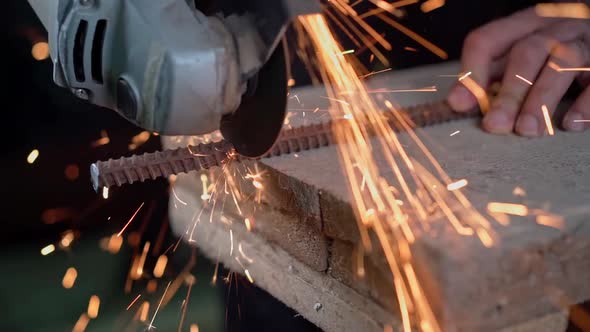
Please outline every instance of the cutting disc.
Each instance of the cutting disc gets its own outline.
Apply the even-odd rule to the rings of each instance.
[[[250,80],[248,91],[243,97],[240,107],[233,113],[222,118],[220,129],[225,139],[232,143],[238,153],[244,156],[255,158],[263,155],[272,147],[279,135],[286,115],[289,71],[289,63],[283,43],[280,43],[266,64],[259,72],[256,78]]]

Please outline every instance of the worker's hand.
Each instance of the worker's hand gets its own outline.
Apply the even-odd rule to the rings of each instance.
[[[563,121],[563,127],[568,130],[580,131],[590,127],[590,123],[578,120],[590,120],[590,88],[588,88],[590,73],[581,71],[559,71],[560,68],[584,67],[590,64],[590,20],[544,18],[536,15],[534,7],[490,23],[470,33],[465,41],[462,57],[462,65],[465,73],[471,72],[470,78],[486,89],[492,80],[502,78],[499,94],[491,103],[490,109],[483,119],[483,128],[489,132],[502,134],[514,131],[520,135],[532,137],[543,135],[546,129],[541,106],[545,104],[552,114],[574,80],[578,79],[585,89],[567,113]],[[449,104],[457,111],[467,111],[477,105],[477,99],[460,82],[453,89],[448,98]],[[527,81],[532,82],[532,87]]]

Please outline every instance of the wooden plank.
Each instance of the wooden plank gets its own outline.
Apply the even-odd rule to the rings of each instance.
[[[496,232],[494,248],[486,249],[476,238],[460,236],[446,228],[437,229],[437,234],[424,233],[413,246],[414,260],[422,284],[445,331],[493,331],[525,322],[561,310],[549,290],[558,288],[573,303],[590,298],[590,223],[586,223],[590,211],[586,204],[590,198],[590,133],[569,133],[557,132],[556,136],[537,139],[526,139],[512,135],[494,136],[482,132],[475,121],[466,120],[431,127],[417,131],[453,179],[468,178],[467,193],[476,208],[483,212],[488,201],[523,203],[533,209],[541,209],[564,217],[565,227],[558,230],[536,224],[533,217],[512,217],[510,227],[500,226],[490,218]],[[327,148],[261,161],[265,172],[263,182],[268,184],[261,199],[266,208],[279,210],[282,214],[304,216],[295,220],[315,220],[309,233],[320,232],[318,239],[326,239],[327,243],[349,243],[353,246],[358,245],[358,233],[352,212],[346,183],[340,167],[336,147]],[[456,77],[444,76],[458,73],[455,64],[375,77],[370,86],[389,89],[415,88],[437,85],[438,93],[395,94],[395,100],[404,106],[442,98]],[[289,108],[294,114],[287,121],[294,126],[326,119],[327,102],[321,89],[307,88],[292,93]],[[305,262],[305,257],[315,255],[311,252],[292,250],[292,244],[275,239],[275,243]],[[387,269],[380,252],[371,255],[372,263],[386,274]],[[393,179],[393,175],[382,158],[376,157],[385,178]],[[526,190],[526,197],[512,195],[516,185]],[[275,234],[289,234],[288,223],[283,223]],[[345,272],[332,269],[332,276],[345,280]],[[325,266],[320,263],[306,262],[318,272]],[[331,259],[335,262],[345,256],[327,257],[328,271]],[[408,135],[400,134],[400,140],[409,144]]]
[[[382,332],[386,324],[398,330],[400,325],[396,317],[365,297],[339,282],[328,274],[316,271],[293,257],[278,245],[268,242],[259,233],[247,231],[240,217],[226,213],[221,219],[219,212],[215,212],[215,222],[204,221],[199,223],[195,229],[193,241],[211,260],[218,260],[231,270],[244,274],[247,269],[255,284],[263,288],[287,305],[297,311],[307,319],[326,331],[357,331]],[[195,201],[179,209],[171,199],[170,206],[174,220],[173,227],[177,234],[183,234],[193,223],[195,213],[199,213],[202,205]],[[182,179],[186,175],[180,177],[175,188],[177,194],[183,197],[191,197],[195,190]],[[226,222],[220,222],[223,218]]]

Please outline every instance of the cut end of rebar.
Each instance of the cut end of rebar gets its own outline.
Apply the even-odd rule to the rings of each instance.
[[[91,164],[90,169],[91,180],[93,187],[96,192],[99,192],[101,186],[100,185],[100,171],[96,163],[92,163],[94,164]]]

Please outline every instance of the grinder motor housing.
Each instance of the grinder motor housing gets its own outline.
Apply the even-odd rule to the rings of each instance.
[[[220,0],[214,1],[174,0],[28,0],[48,30],[51,55],[54,65],[54,81],[60,86],[70,89],[77,96],[97,105],[115,110],[129,120],[147,130],[166,135],[200,135],[220,129],[225,138],[233,144],[238,153],[251,157],[261,156],[270,148],[278,136],[284,120],[287,99],[288,61],[284,47],[281,42],[288,25],[295,16],[319,12],[319,3],[315,0]]]

